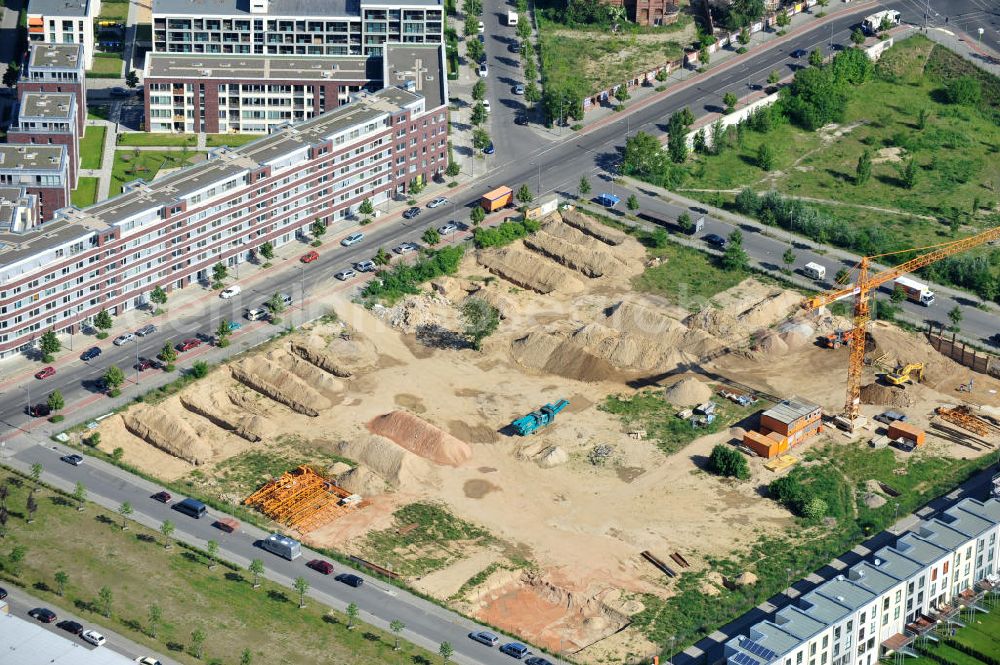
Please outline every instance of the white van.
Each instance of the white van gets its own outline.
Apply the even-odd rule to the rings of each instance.
[[[826,271],[826,267],[813,262],[809,262],[802,267],[803,274],[815,280],[821,280],[825,279]]]
[[[507,11],[507,25],[515,28],[518,24],[518,16],[517,12],[513,11]]]

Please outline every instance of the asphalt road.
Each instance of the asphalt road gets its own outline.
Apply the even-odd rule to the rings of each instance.
[[[922,26],[926,13],[928,25],[946,28],[957,28],[973,38],[979,40],[978,29],[983,28],[981,43],[996,52],[1000,52],[1000,5],[994,0],[905,0],[892,7],[905,11],[908,20],[916,25]]]

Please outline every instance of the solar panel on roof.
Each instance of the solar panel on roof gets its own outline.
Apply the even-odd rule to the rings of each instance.
[[[739,653],[734,656],[733,661],[739,665],[761,665],[760,662],[744,653]]]
[[[766,647],[752,640],[745,640],[739,645],[745,650],[755,655],[759,656],[767,661],[771,661],[777,658],[777,654]]]

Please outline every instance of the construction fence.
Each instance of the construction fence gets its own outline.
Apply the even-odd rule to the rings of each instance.
[[[927,340],[937,351],[964,366],[968,367],[974,371],[995,377],[1000,379],[1000,357],[988,353],[968,345],[964,342],[956,339],[955,333],[948,338],[940,332],[936,333],[929,327],[926,333]]]

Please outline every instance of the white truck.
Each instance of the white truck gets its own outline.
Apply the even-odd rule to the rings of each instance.
[[[809,262],[803,266],[802,270],[803,274],[812,279],[817,280],[821,280],[825,279],[826,273],[826,267],[814,262]]]
[[[900,12],[893,10],[884,10],[865,17],[862,23],[862,28],[864,32],[870,35],[875,35],[882,30],[883,24],[887,24],[891,27],[900,24]]]
[[[903,291],[907,299],[913,302],[918,303],[926,307],[931,306],[935,300],[935,294],[929,289],[927,285],[906,277],[898,277],[894,282],[894,289],[899,289]]]
[[[507,25],[512,27],[516,27],[518,23],[518,16],[517,12],[508,10],[507,15]]]

